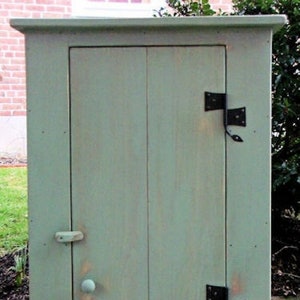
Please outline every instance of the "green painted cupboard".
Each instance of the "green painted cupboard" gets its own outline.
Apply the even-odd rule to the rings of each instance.
[[[143,19],[96,19],[36,20],[16,19],[11,21],[12,26],[25,33],[27,66],[30,260],[30,300],[97,300],[270,300],[270,86],[272,33],[285,22],[285,16],[252,16],[248,17],[218,17]]]

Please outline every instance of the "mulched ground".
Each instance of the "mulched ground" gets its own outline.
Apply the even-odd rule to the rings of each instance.
[[[280,217],[274,218],[274,215],[272,220],[273,226],[272,249],[272,294],[275,296],[293,296],[300,295],[300,221],[294,218]]]
[[[19,157],[4,156],[0,156],[0,167],[13,167],[26,166],[27,164],[27,158]]]
[[[29,256],[26,248],[21,250],[13,252],[15,253],[10,253],[0,257],[0,300],[25,300],[29,299],[29,287],[28,264],[28,259],[26,264],[25,271],[26,275],[22,281],[21,284],[17,284],[17,272],[13,268],[15,265],[15,257],[19,255],[24,255],[24,250],[27,257]]]

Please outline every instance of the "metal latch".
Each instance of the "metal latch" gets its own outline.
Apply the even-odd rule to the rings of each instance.
[[[79,241],[83,239],[84,237],[83,233],[80,231],[62,231],[60,232],[56,232],[55,234],[55,238],[57,242],[64,243],[69,243]]]
[[[206,287],[206,300],[228,300],[228,288],[224,287],[208,285]]]
[[[205,111],[217,110],[222,109],[224,110],[224,126],[226,134],[228,134],[234,141],[239,142],[243,142],[242,138],[240,136],[233,134],[229,133],[228,126],[232,125],[237,126],[241,126],[245,127],[246,125],[246,107],[237,108],[233,109],[228,109],[227,104],[227,95],[224,93],[219,93],[205,92]]]

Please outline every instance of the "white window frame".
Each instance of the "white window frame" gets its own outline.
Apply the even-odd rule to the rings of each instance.
[[[158,10],[162,7],[166,7],[166,2],[163,0],[150,0],[149,3],[136,3],[104,2],[100,2],[85,0],[72,0],[72,17],[100,17],[107,18],[111,17],[116,18],[134,18],[153,17],[155,10]]]

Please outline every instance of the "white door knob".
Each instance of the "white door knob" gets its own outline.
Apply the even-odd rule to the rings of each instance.
[[[81,284],[81,291],[84,293],[93,293],[95,291],[96,287],[96,285],[94,281],[90,279],[85,279]]]

